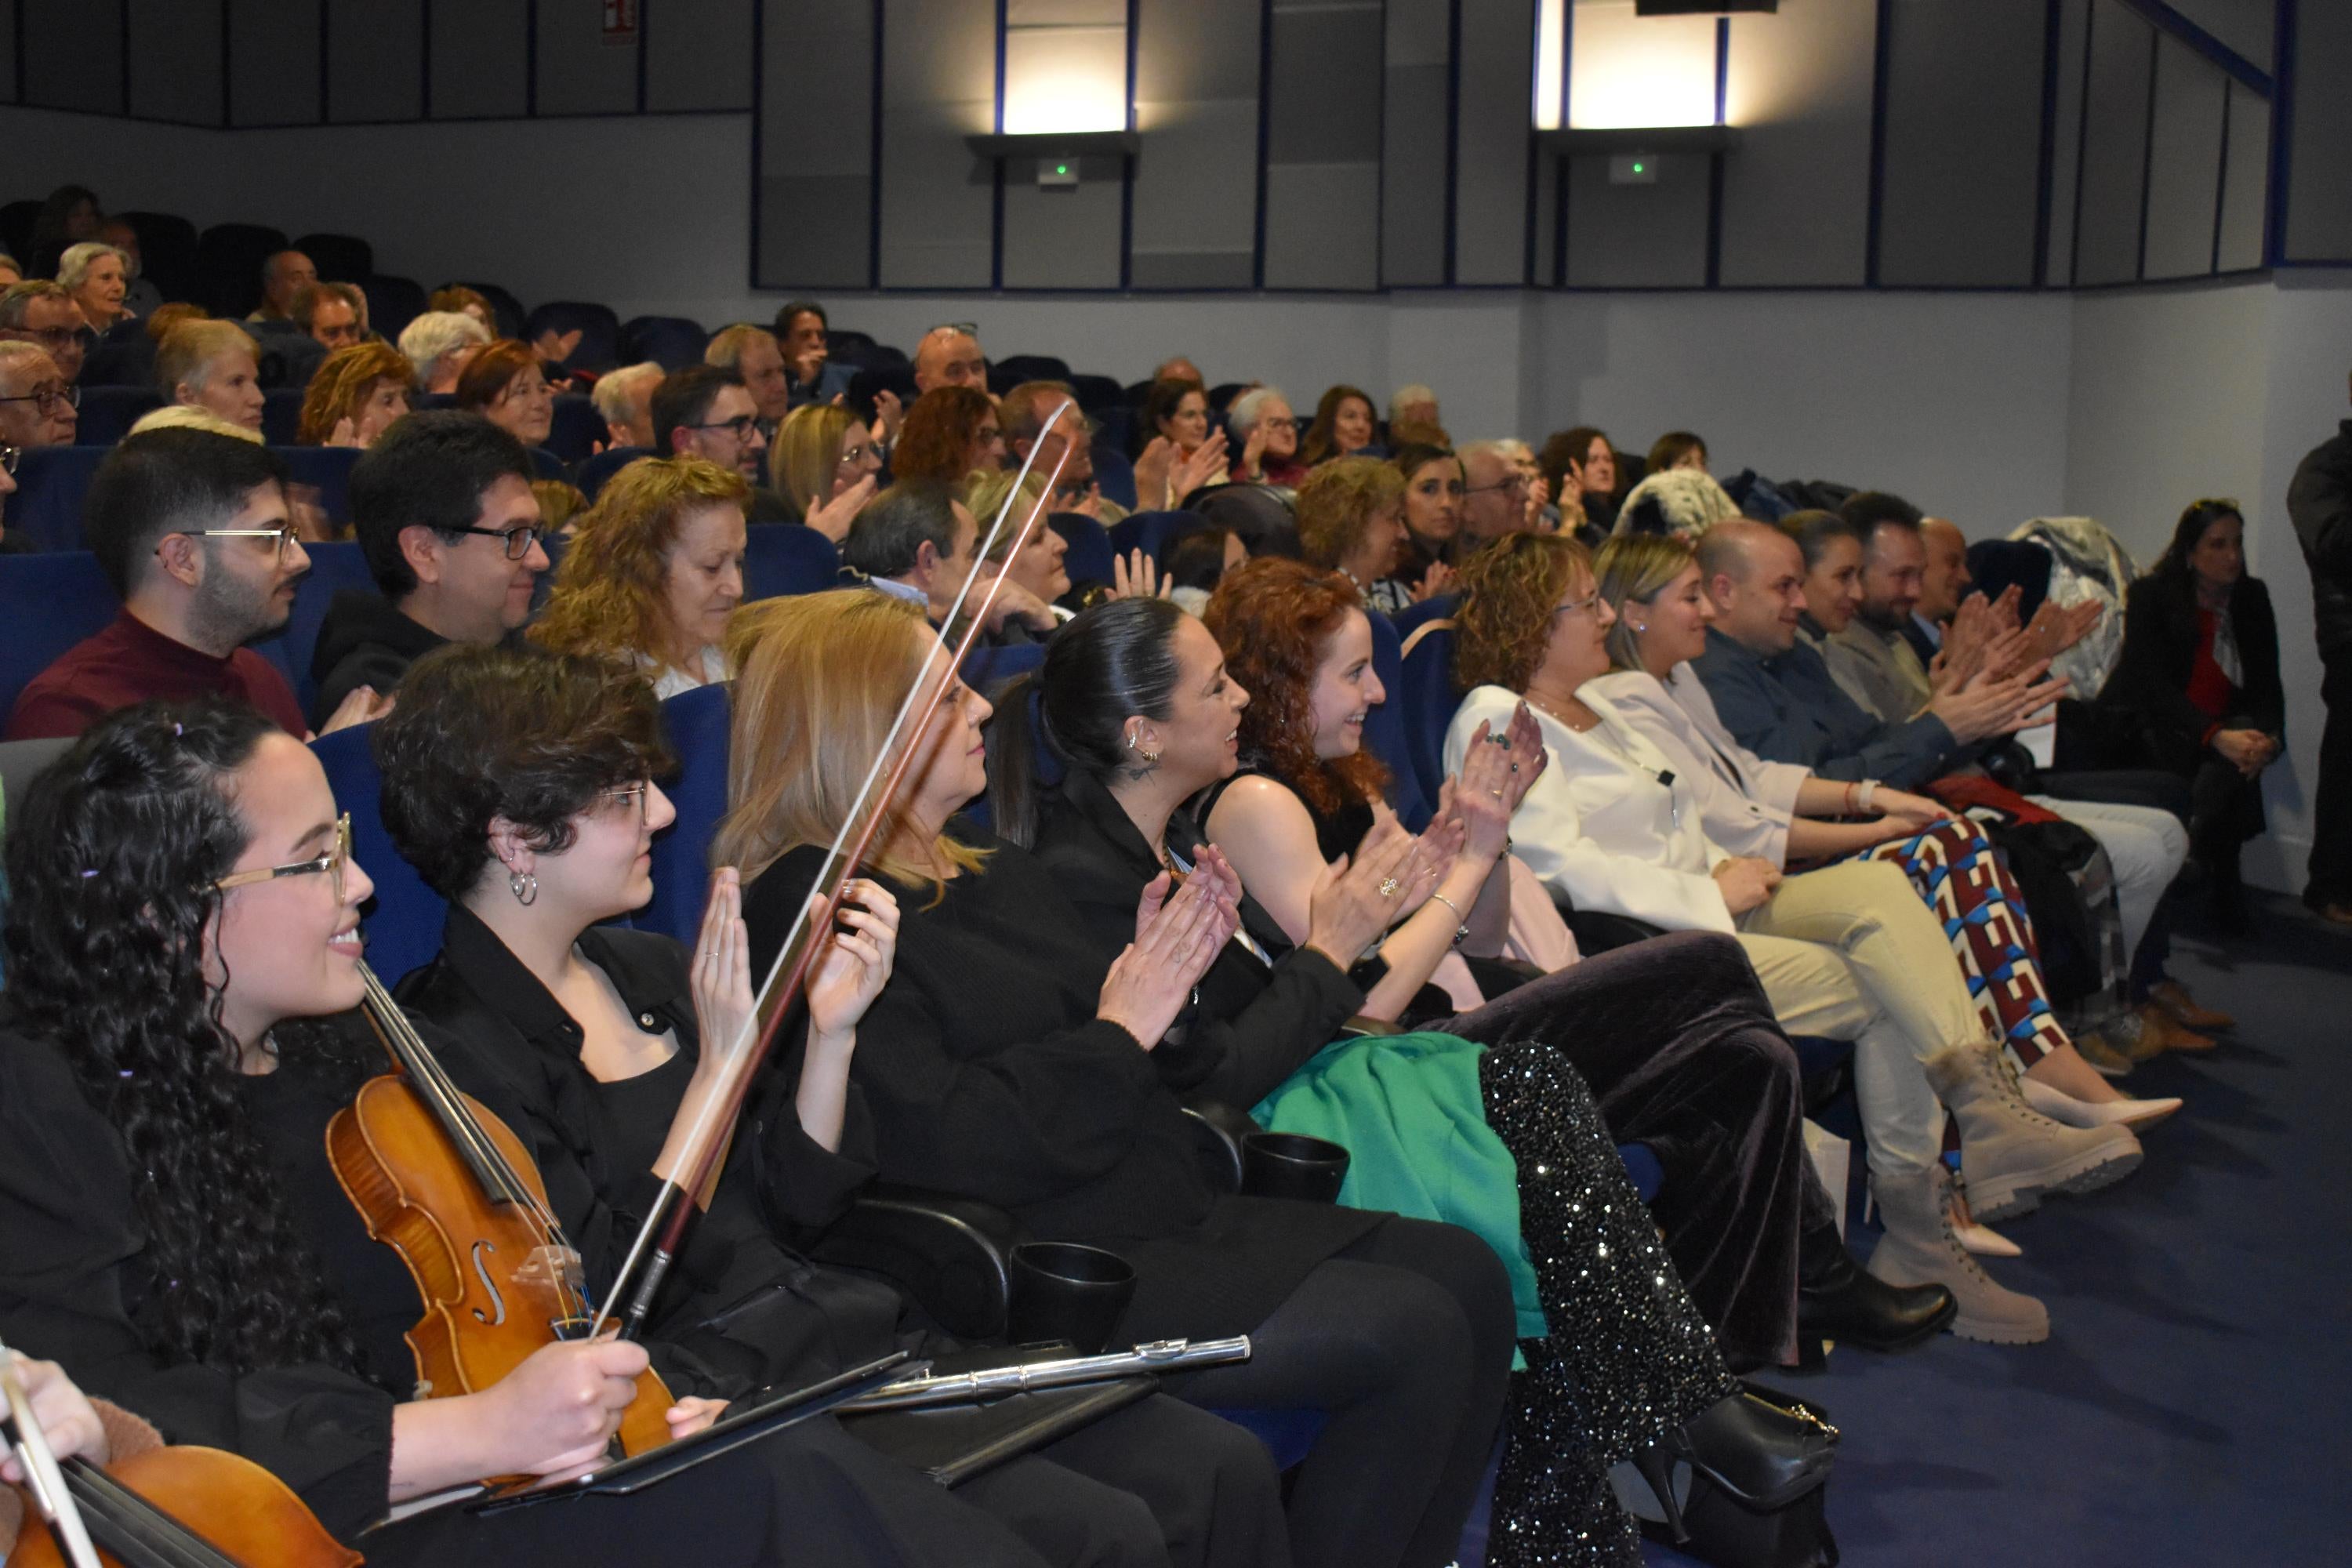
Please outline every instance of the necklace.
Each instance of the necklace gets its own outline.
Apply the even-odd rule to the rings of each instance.
[[[1528,701],[1573,731],[1582,733],[1596,728],[1600,721],[1597,713],[1581,721],[1531,690],[1524,694]]]

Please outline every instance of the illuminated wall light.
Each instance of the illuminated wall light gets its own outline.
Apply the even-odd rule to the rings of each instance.
[[[1126,92],[1126,30],[1123,22],[1113,25],[1007,26],[1005,47],[1005,85],[1000,128],[1006,134],[1060,133],[1127,130],[1129,122]]]
[[[1716,121],[1716,18],[1709,16],[1636,16],[1633,0],[1573,0],[1570,42],[1569,125],[1574,129],[1609,129],[1713,125]]]
[[[1533,123],[1537,129],[1549,131],[1561,128],[1562,68],[1568,0],[1540,0],[1538,17],[1533,96]]]

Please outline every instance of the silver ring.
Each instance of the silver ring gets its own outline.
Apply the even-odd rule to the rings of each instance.
[[[1401,890],[1401,884],[1397,879],[1391,877],[1383,880],[1378,887],[1379,893],[1384,899],[1393,899]]]
[[[1517,762],[1514,762],[1509,764],[1510,772],[1514,773],[1521,772],[1520,765]]]
[[[1511,743],[1509,735],[1501,733],[1490,733],[1486,737],[1488,742],[1508,751]]]

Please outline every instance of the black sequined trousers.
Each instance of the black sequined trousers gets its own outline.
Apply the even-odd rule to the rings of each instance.
[[[1519,1377],[1492,1513],[1487,1562],[1498,1568],[1541,1564],[1639,1568],[1636,1530],[1611,1493],[1605,1471],[1735,1390],[1707,1323],[1684,1289],[1648,1210],[1633,1189],[1591,1090],[1560,1053],[1541,1043],[1494,1045],[1480,1063],[1486,1121],[1517,1159],[1522,1236],[1532,1258],[1550,1338],[1521,1342],[1528,1370]]]

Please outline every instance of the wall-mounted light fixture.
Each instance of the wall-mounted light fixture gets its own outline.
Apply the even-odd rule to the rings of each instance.
[[[1717,24],[1713,16],[1643,16],[1636,13],[1635,0],[1573,0],[1569,39],[1568,127],[1581,130],[1714,125],[1717,119]]]
[[[1001,60],[1001,88],[994,134],[967,136],[967,144],[984,158],[1035,160],[1037,183],[1047,188],[1074,188],[1080,179],[1082,158],[1132,155],[1139,146],[1129,109],[1126,0],[1007,0]]]

